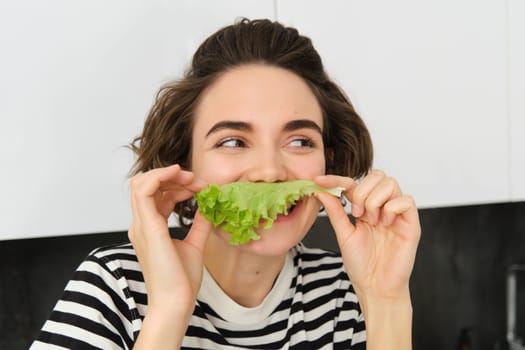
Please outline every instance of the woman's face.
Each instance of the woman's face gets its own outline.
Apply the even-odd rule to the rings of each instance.
[[[284,69],[265,65],[254,64],[238,67],[225,73],[202,93],[200,101],[195,112],[191,163],[194,174],[208,183],[223,184],[238,181],[263,182],[280,182],[301,179],[310,179],[325,173],[325,161],[322,134],[322,113],[318,101],[306,83],[297,75]],[[280,216],[269,230],[257,229],[262,238],[245,246],[262,254],[282,254],[302,239],[314,221],[319,210],[319,202],[313,197],[308,197],[300,202],[288,216]],[[223,240],[229,241],[229,235],[219,232]]]

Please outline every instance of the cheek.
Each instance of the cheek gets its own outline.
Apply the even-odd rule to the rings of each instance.
[[[237,180],[242,172],[241,165],[243,161],[235,160],[230,157],[219,157],[216,155],[212,156],[200,155],[197,154],[193,161],[194,161],[192,169],[196,177],[200,178],[208,183],[212,183],[221,184],[233,182]]]
[[[299,158],[291,159],[289,163],[290,169],[293,169],[296,174],[301,174],[300,178],[306,178],[310,179],[316,176],[325,174],[326,172],[325,165],[326,167],[325,158],[321,153],[312,157]]]

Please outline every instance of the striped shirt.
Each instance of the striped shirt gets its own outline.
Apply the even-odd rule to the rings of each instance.
[[[301,243],[289,251],[285,264],[272,289],[260,306],[253,308],[243,307],[227,296],[205,270],[202,283],[191,320],[183,341],[182,349],[365,349],[365,331],[364,320],[355,294],[343,266],[341,257],[333,252],[308,248]],[[100,248],[92,252],[80,265],[30,349],[131,349],[139,333],[147,307],[146,287],[135,252],[129,243]]]

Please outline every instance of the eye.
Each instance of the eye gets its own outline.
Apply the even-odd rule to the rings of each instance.
[[[292,140],[291,141],[289,144],[289,146],[293,147],[302,148],[311,148],[315,147],[315,143],[309,138],[305,137],[300,137]]]
[[[216,144],[216,147],[235,148],[241,148],[246,147],[246,145],[244,141],[238,138],[234,138],[233,137],[225,139],[224,139],[220,141]]]

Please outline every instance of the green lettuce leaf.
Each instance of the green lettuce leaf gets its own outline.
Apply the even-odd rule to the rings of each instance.
[[[278,215],[288,215],[288,204],[295,204],[301,197],[314,195],[322,191],[330,193],[335,196],[340,196],[343,188],[326,189],[321,187],[309,180],[298,180],[288,182],[272,183],[256,182],[237,182],[221,185],[211,184],[196,194],[195,197],[201,214],[216,227],[221,225],[221,229],[231,234],[230,244],[235,245],[247,243],[252,240],[257,240],[261,237],[253,230],[258,227],[263,219],[265,229],[270,228]]]

